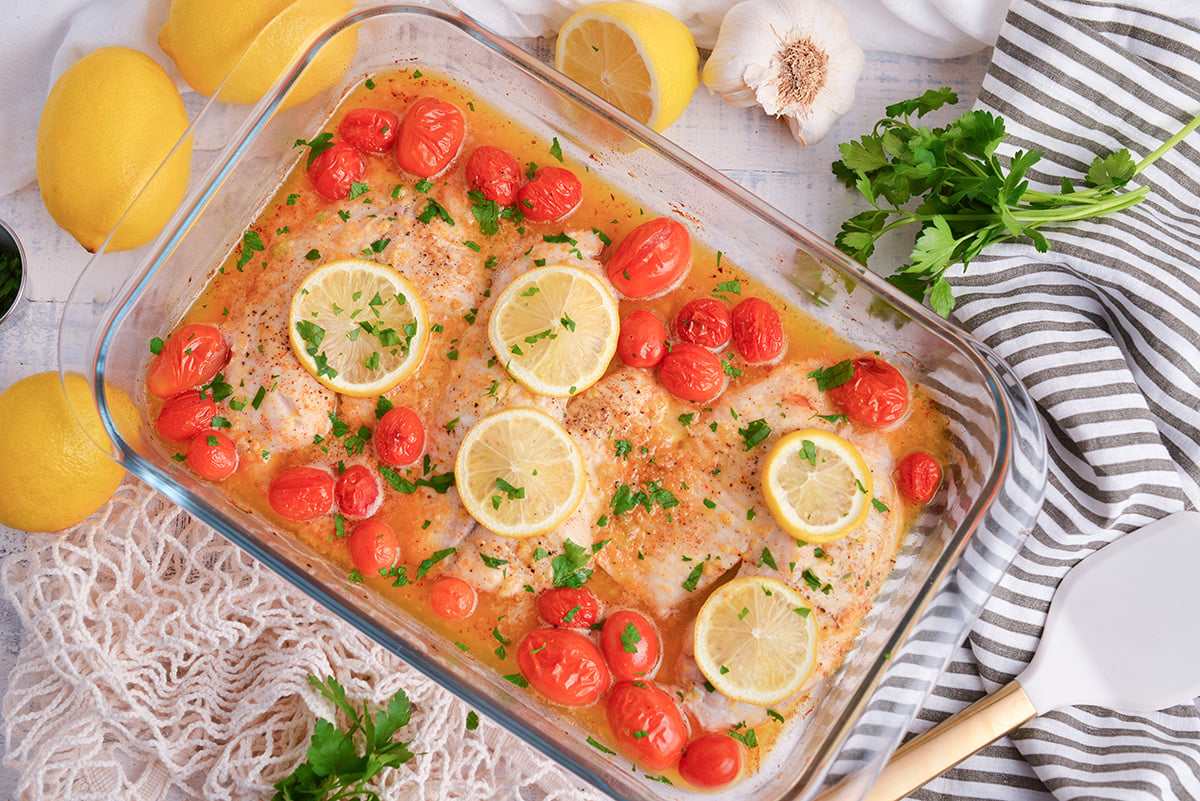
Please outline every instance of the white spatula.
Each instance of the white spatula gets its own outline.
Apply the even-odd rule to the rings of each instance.
[[[1030,665],[1013,681],[899,748],[884,768],[863,801],[895,801],[999,737],[1036,716],[1067,705],[1088,704],[1129,712],[1159,710],[1200,696],[1200,638],[1192,635],[1195,620],[1200,619],[1200,591],[1197,567],[1200,563],[1200,513],[1180,512],[1132,532],[1084,559],[1067,574],[1054,595],[1040,645]],[[820,796],[819,801],[839,801],[858,796],[862,784],[849,781]]]

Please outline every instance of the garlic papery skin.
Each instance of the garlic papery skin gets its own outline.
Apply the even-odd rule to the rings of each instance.
[[[828,133],[835,121],[849,111],[855,99],[855,87],[864,67],[864,53],[850,35],[845,18],[837,7],[826,0],[746,0],[732,7],[723,18],[716,44],[702,71],[703,83],[723,100],[737,107],[761,106],[766,113],[785,119],[794,137],[803,145],[817,143]]]

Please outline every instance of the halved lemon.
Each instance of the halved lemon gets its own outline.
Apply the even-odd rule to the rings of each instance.
[[[488,334],[492,347],[511,376],[531,392],[554,397],[566,397],[586,389],[603,376],[616,350],[620,326],[617,301],[610,287],[592,272],[568,264],[557,264],[535,268],[519,276],[498,297],[489,321]]]
[[[664,10],[639,2],[609,2],[587,6],[570,16],[560,29],[556,45],[555,62],[557,69],[640,121],[659,131],[665,129],[683,113],[699,83],[699,54],[692,34],[682,22]]]
[[[581,452],[566,430],[545,412],[531,408],[511,408],[481,419],[468,433],[460,446],[455,465],[455,483],[465,508],[483,526],[499,536],[522,538],[547,533],[563,522],[578,506],[586,486],[586,476]]]
[[[806,429],[790,433],[780,439],[764,459],[761,479],[766,501],[777,523],[792,536],[810,543],[831,542],[844,536],[861,524],[869,510],[873,484],[870,470],[858,450],[851,442],[822,429]]]
[[[414,286],[391,267],[360,259],[346,259],[325,264],[308,275],[293,295],[289,316],[289,340],[298,359],[315,378],[327,387],[341,394],[366,397],[385,393],[414,372],[422,360],[428,341],[430,328],[425,307]]]
[[[816,662],[818,634],[815,616],[798,593],[779,580],[765,577],[738,577],[719,587],[704,603],[696,619],[694,635],[694,652],[699,669],[717,690],[731,699],[766,706],[781,702],[798,691],[812,673]]]

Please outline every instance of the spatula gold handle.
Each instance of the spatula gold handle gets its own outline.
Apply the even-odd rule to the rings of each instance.
[[[1021,685],[1015,680],[995,693],[985,697],[900,747],[885,766],[862,801],[896,801],[998,738],[1036,716],[1037,712]],[[850,801],[859,788],[847,781],[819,797],[818,801]]]

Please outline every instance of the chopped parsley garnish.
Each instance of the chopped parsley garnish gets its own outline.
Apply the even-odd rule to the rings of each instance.
[[[636,626],[631,622],[627,622],[619,637],[622,644],[622,650],[627,653],[634,654],[638,653],[638,643],[642,641],[642,637]]]
[[[747,423],[745,428],[738,429],[739,435],[743,438],[745,450],[749,450],[767,438],[771,433],[771,429],[764,418],[760,418]]]
[[[319,135],[309,142],[302,139],[296,139],[294,143],[294,147],[309,146],[309,152],[306,164],[306,169],[311,167],[314,160],[323,152],[333,146],[333,134],[330,132],[324,132]]]
[[[259,234],[252,230],[247,230],[243,233],[241,252],[235,266],[240,272],[252,259],[254,253],[263,251],[265,247]]]
[[[824,367],[811,371],[808,376],[816,381],[818,390],[824,392],[842,385],[851,380],[854,374],[854,363],[847,358],[829,367]]]
[[[428,198],[426,208],[416,217],[420,222],[429,224],[436,216],[451,226],[455,226],[455,221],[446,209],[442,205],[432,198]]]

